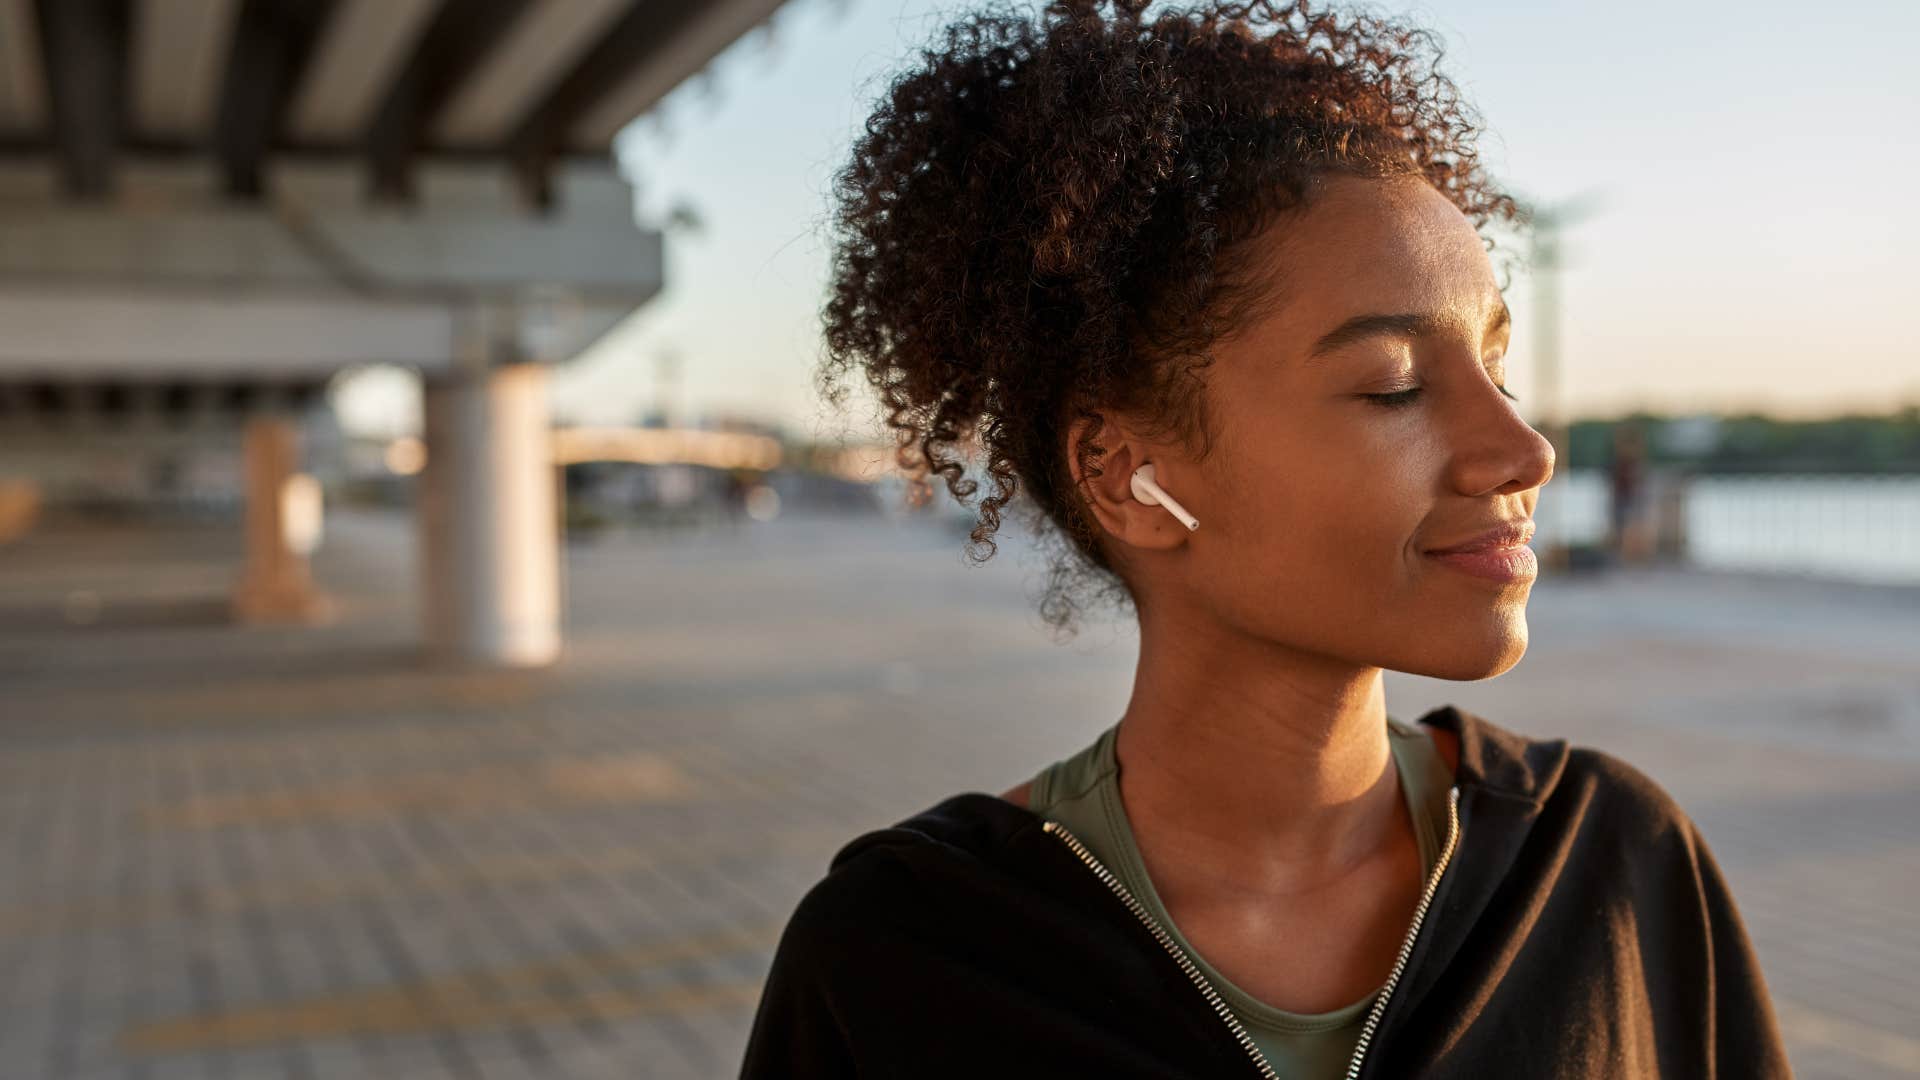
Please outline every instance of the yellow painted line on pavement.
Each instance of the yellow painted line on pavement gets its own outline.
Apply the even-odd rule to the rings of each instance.
[[[1775,1010],[1785,1038],[1791,1043],[1814,1044],[1836,1049],[1856,1057],[1911,1075],[1920,1076],[1920,1039],[1802,1005],[1775,999]]]
[[[622,755],[580,760],[548,760],[519,765],[478,768],[461,772],[385,778],[377,783],[362,781],[353,785],[235,795],[199,796],[175,803],[148,807],[144,815],[150,826],[202,828],[236,824],[274,824],[383,815],[404,811],[463,812],[559,801],[671,801],[685,799],[696,791],[683,772],[666,756],[644,751]]]
[[[483,886],[569,880],[643,869],[705,863],[722,857],[816,853],[824,854],[852,834],[843,826],[790,826],[734,837],[701,840],[697,846],[668,850],[622,847],[549,856],[513,854],[465,859],[448,866],[317,879],[298,878],[245,889],[209,889],[192,892],[190,909],[181,893],[156,893],[93,904],[69,902],[58,905],[0,909],[0,937],[85,930],[173,919],[201,919],[230,917],[262,909],[314,908],[364,898],[400,894],[462,893]]]
[[[748,1007],[756,1003],[764,986],[760,979],[646,991],[598,991],[583,995],[518,1001],[414,1001],[406,998],[320,1003],[275,1011],[210,1017],[132,1029],[119,1044],[124,1053],[146,1055],[188,1052],[258,1044],[333,1038],[372,1033],[402,1035],[454,1030],[473,1030],[592,1019],[611,1021],[638,1015],[725,1006]]]
[[[544,691],[538,676],[528,673],[464,673],[447,677],[408,671],[399,675],[283,673],[267,677],[238,678],[225,672],[193,685],[141,686],[60,685],[26,691],[18,704],[24,714],[51,712],[114,717],[109,730],[127,734],[176,729],[209,730],[305,716],[327,717],[382,712],[401,713],[452,708],[483,710],[522,706],[535,702]]]
[[[199,1015],[138,1025],[123,1032],[119,1043],[123,1052],[143,1055],[187,1052],[265,1043],[350,1036],[365,1033],[399,1034],[471,1029],[596,1018],[606,1020],[640,1014],[755,1004],[763,979],[630,990],[599,986],[583,992],[554,991],[555,981],[580,976],[602,981],[610,974],[776,945],[784,924],[772,923],[498,971],[481,971],[305,1001]]]

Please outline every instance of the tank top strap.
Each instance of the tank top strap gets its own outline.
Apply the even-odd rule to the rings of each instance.
[[[1115,759],[1111,749],[1120,722],[1116,720],[1095,739],[1080,750],[1047,766],[1033,777],[1028,797],[1029,809],[1044,817],[1051,817],[1079,833],[1097,825],[1104,832],[1105,821],[1091,815],[1094,808],[1101,806],[1098,786],[1115,771]]]

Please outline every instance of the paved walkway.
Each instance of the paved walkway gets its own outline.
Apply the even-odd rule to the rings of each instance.
[[[0,554],[0,1077],[342,1077],[732,1077],[779,927],[840,842],[964,789],[998,791],[1084,744],[1124,706],[1133,656],[1130,633],[1098,626],[1063,648],[1039,634],[1024,591],[1038,568],[1017,544],[984,569],[961,565],[958,534],[927,524],[787,519],[726,534],[606,538],[570,551],[571,647],[562,667],[540,674],[439,673],[418,665],[405,519],[336,515],[319,573],[344,601],[341,622],[327,629],[234,631],[219,619],[235,538],[201,529],[48,531]],[[1508,676],[1471,685],[1389,676],[1390,707],[1405,718],[1450,700],[1522,731],[1569,736],[1620,753],[1662,781],[1695,816],[1731,878],[1775,993],[1803,1078],[1920,1076],[1920,834],[1920,594],[1648,572],[1599,581],[1544,581],[1534,593],[1530,655]]]

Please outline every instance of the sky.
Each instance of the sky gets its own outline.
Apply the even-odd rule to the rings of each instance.
[[[1540,203],[1580,200],[1588,214],[1565,231],[1560,332],[1564,408],[1576,416],[1614,415],[1637,408],[1671,412],[1756,410],[1797,417],[1920,405],[1920,341],[1911,329],[1920,242],[1920,75],[1909,48],[1920,36],[1920,2],[1889,0],[1814,5],[1779,0],[1432,0],[1371,6],[1436,30],[1447,46],[1443,64],[1486,123],[1481,155],[1498,182]],[[555,375],[555,415],[576,423],[625,423],[664,404],[676,418],[726,414],[779,423],[795,435],[828,438],[874,431],[863,394],[841,415],[818,400],[811,382],[832,239],[826,221],[830,178],[889,77],[950,18],[972,9],[967,0],[789,0],[767,35],[745,37],[623,134],[620,145],[643,224],[657,225],[678,204],[694,208],[702,228],[668,232],[664,292]],[[1530,396],[1537,380],[1534,282],[1517,274],[1507,295],[1516,320],[1508,384],[1531,419],[1546,407]],[[412,409],[395,380],[373,380],[341,401],[349,426],[404,425]]]

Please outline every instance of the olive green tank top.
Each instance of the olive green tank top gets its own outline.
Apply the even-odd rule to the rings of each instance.
[[[1117,877],[1203,973],[1283,1080],[1310,1080],[1343,1076],[1377,990],[1344,1007],[1321,1013],[1294,1013],[1266,1005],[1232,983],[1196,952],[1172,921],[1146,872],[1119,795],[1114,747],[1118,720],[1086,748],[1043,769],[1032,781],[1028,805],[1035,813],[1064,825]],[[1415,829],[1424,873],[1430,876],[1446,838],[1448,793],[1454,778],[1427,728],[1388,717],[1389,746]]]

